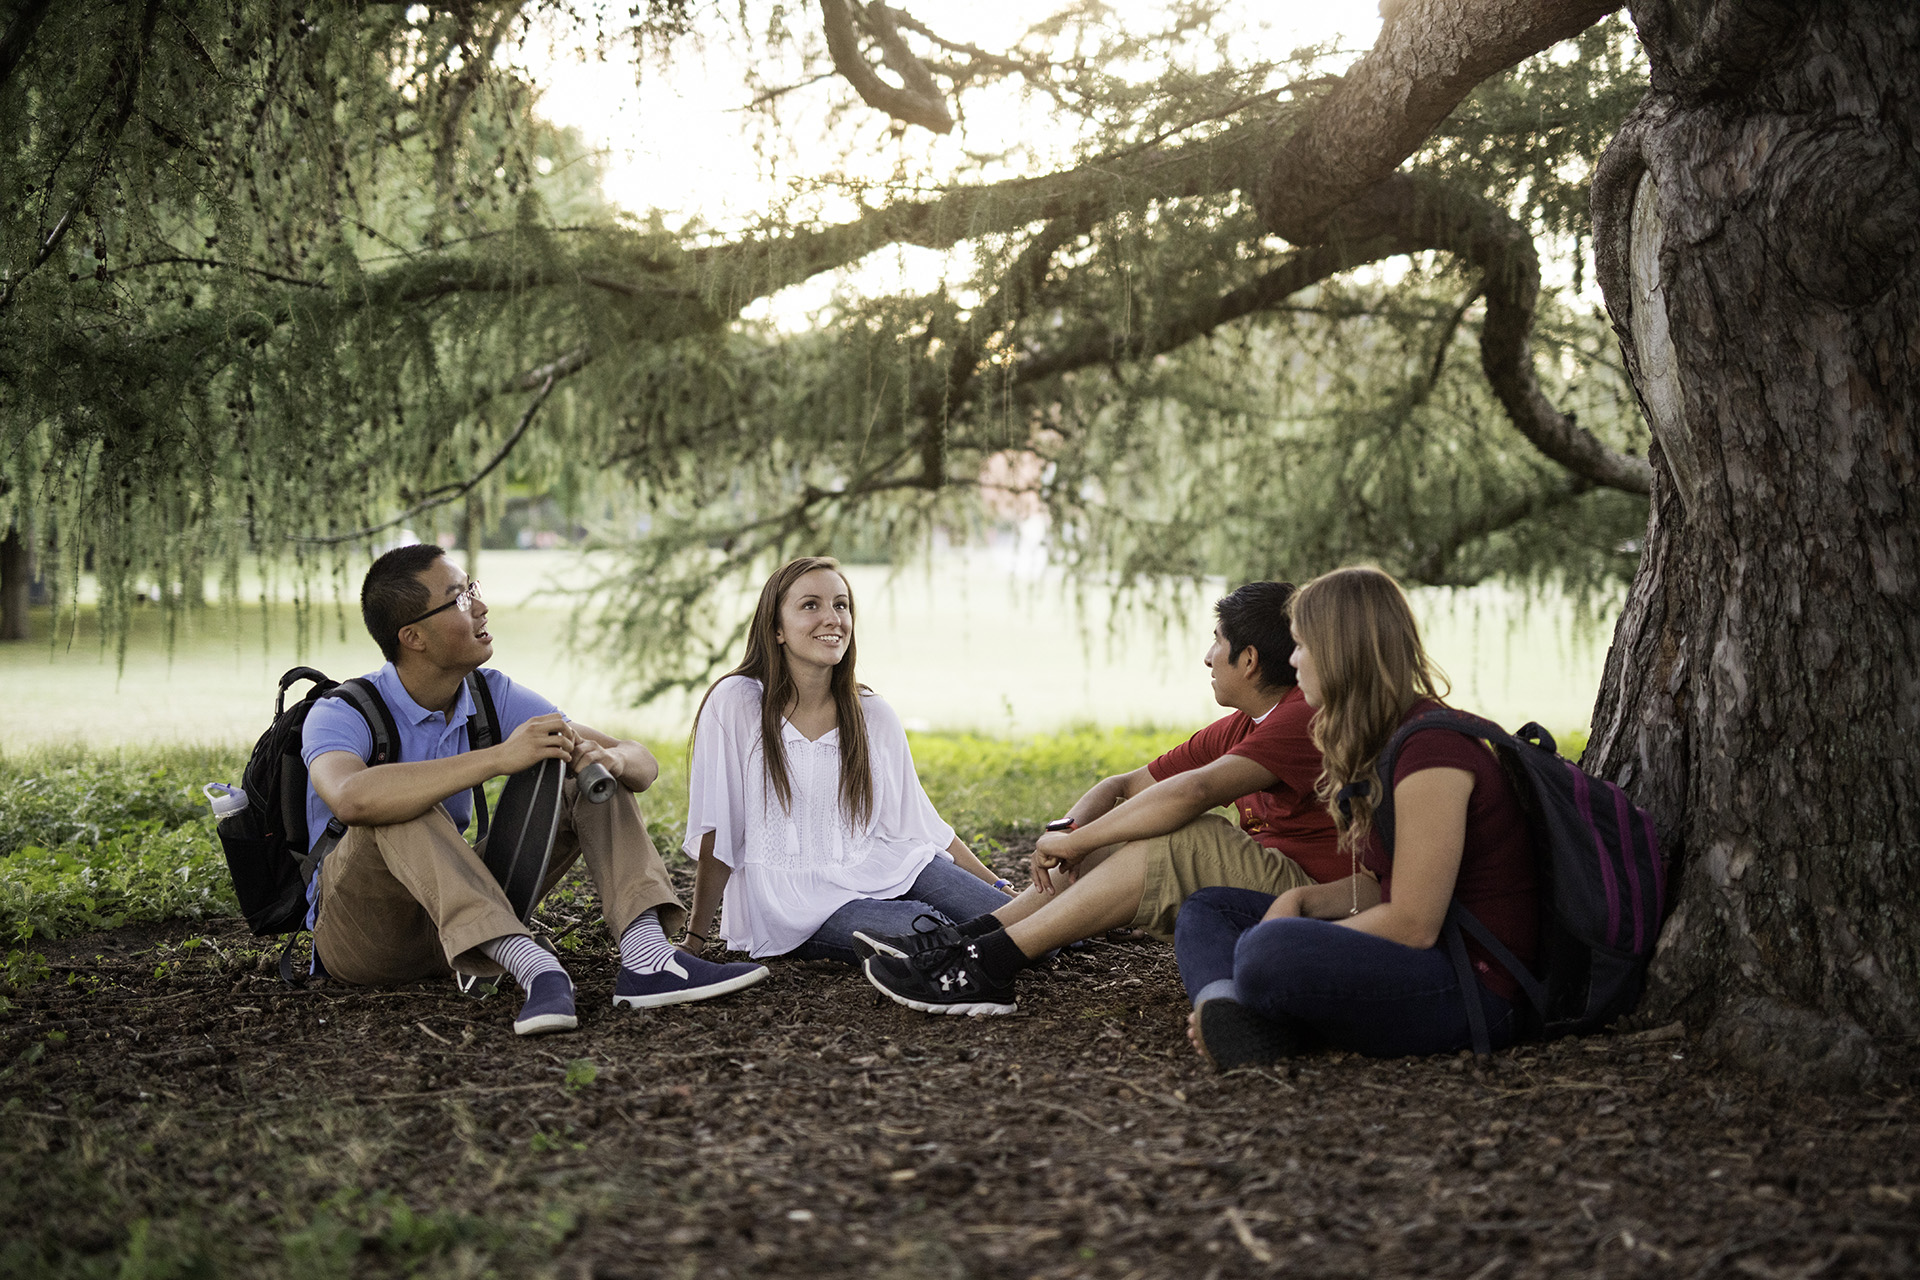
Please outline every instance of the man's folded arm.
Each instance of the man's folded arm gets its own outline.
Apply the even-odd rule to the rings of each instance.
[[[488,752],[471,752],[444,759],[388,764],[374,768],[350,752],[335,751],[316,756],[308,772],[315,792],[341,822],[351,827],[383,826],[408,821],[426,813],[443,800],[482,783],[500,771],[489,766]]]
[[[1114,809],[1073,832],[1074,844],[1088,850],[1115,843],[1152,838],[1177,830],[1213,808],[1273,785],[1277,777],[1247,757],[1227,754],[1207,764],[1152,783]]]
[[[393,825],[420,817],[441,801],[502,774],[516,773],[546,758],[568,759],[573,750],[562,715],[555,713],[535,717],[520,725],[506,740],[486,749],[434,760],[385,764],[374,768],[350,751],[329,751],[315,757],[309,766],[309,777],[316,794],[340,822],[352,827]]]
[[[1148,767],[1144,766],[1129,772],[1104,778],[1087,791],[1068,811],[1067,815],[1083,826],[1106,814],[1122,802],[1139,794],[1153,784],[1154,780]]]

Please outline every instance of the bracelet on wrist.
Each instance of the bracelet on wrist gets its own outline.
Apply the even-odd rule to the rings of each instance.
[[[1006,889],[1012,887],[1012,882],[1004,877],[993,881],[992,887],[999,889]]]

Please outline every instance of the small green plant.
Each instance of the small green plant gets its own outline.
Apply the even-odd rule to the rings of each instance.
[[[215,1270],[210,1260],[190,1242],[183,1243],[165,1234],[156,1234],[150,1220],[143,1218],[135,1221],[130,1229],[126,1249],[117,1273],[117,1280],[173,1280],[212,1275]]]
[[[453,1210],[416,1210],[398,1196],[382,1189],[367,1193],[349,1186],[324,1199],[305,1225],[281,1237],[290,1274],[313,1279],[354,1276],[363,1270],[358,1261],[363,1253],[381,1253],[400,1263],[404,1272],[411,1273],[432,1259],[467,1247],[484,1253],[499,1250],[511,1234],[503,1225]],[[551,1228],[543,1218],[529,1234],[551,1237]]]
[[[535,1154],[546,1154],[559,1152],[585,1150],[585,1144],[567,1134],[559,1133],[550,1133],[544,1130],[536,1129],[529,1141],[529,1150]]]
[[[582,1058],[570,1061],[566,1066],[563,1085],[568,1091],[577,1093],[594,1083],[598,1079],[599,1071],[595,1063],[589,1059]]]

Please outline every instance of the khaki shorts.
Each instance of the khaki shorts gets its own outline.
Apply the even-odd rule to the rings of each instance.
[[[1138,842],[1146,851],[1145,877],[1140,904],[1131,926],[1164,940],[1172,940],[1178,910],[1187,897],[1204,887],[1233,887],[1277,895],[1289,889],[1315,883],[1303,868],[1284,855],[1260,845],[1236,825],[1219,815],[1210,813],[1167,835]]]

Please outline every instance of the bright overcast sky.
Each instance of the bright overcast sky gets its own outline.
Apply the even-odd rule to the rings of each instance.
[[[670,73],[650,66],[638,86],[630,59],[585,60],[537,40],[523,53],[543,91],[538,111],[553,122],[574,127],[609,160],[604,190],[632,213],[661,210],[676,227],[693,215],[718,228],[750,219],[778,198],[783,185],[767,183],[741,108],[746,98],[735,53],[719,42],[703,53],[692,40],[677,45]],[[1380,25],[1376,0],[1321,0],[1261,4],[1242,0],[1237,9],[1245,15],[1234,56],[1243,62],[1282,57],[1302,45],[1333,44],[1357,50],[1371,46]],[[1008,48],[1045,5],[992,0],[960,5],[906,2],[902,6],[930,23],[944,37],[989,49]],[[1022,110],[1014,95],[974,92],[967,100],[966,144],[974,151],[998,150],[1021,140],[1031,143],[1043,117],[1039,105]],[[1119,22],[1134,29],[1151,24],[1150,0],[1117,0],[1110,6]],[[931,148],[960,146],[961,138],[938,139],[917,128],[908,132]],[[816,5],[793,5],[794,22],[818,21]],[[817,99],[846,89],[837,85],[813,90]]]

